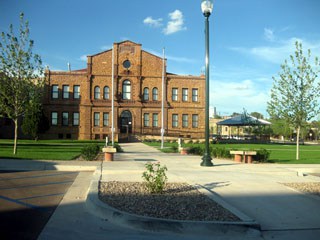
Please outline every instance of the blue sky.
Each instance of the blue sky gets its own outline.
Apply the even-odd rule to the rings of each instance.
[[[191,75],[199,75],[204,68],[204,19],[200,7],[201,0],[163,0],[159,1],[133,0],[112,1],[108,0],[31,0],[27,1],[17,0],[0,0],[0,31],[7,31],[10,23],[17,27],[19,23],[19,13],[24,11],[25,17],[30,23],[31,39],[35,40],[34,52],[40,54],[45,65],[49,66],[51,70],[67,70],[67,62],[71,63],[72,69],[86,68],[85,56],[95,54],[110,48],[114,42],[119,42],[127,39],[142,44],[143,49],[157,55],[162,56],[162,48],[166,47],[167,71],[178,74]],[[221,115],[227,115],[236,112],[242,112],[244,107],[248,112],[256,111],[266,115],[266,107],[272,82],[272,76],[276,76],[280,69],[280,65],[294,52],[294,44],[296,40],[302,41],[304,49],[311,49],[313,56],[320,56],[320,0],[215,0],[213,13],[210,17],[210,107],[215,106]]]

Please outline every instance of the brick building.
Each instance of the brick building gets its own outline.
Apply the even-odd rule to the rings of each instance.
[[[163,59],[141,49],[141,45],[130,41],[125,41],[113,44],[114,54],[112,54],[112,49],[87,57],[87,68],[73,71],[54,71],[46,70],[46,86],[44,102],[45,113],[50,121],[50,129],[41,137],[49,139],[61,138],[66,139],[103,139],[107,136],[111,137],[112,109],[112,68],[114,73],[114,118],[115,140],[130,136],[138,136],[149,135],[160,136],[161,128],[162,81],[163,71]],[[204,131],[205,81],[204,76],[182,76],[165,72],[164,115],[164,122],[165,136],[203,138]]]

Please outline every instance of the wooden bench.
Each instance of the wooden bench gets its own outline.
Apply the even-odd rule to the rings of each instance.
[[[257,152],[255,151],[230,151],[230,154],[233,155],[234,155],[234,161],[237,162],[242,162],[242,158],[244,163],[252,163],[253,156],[257,154]]]

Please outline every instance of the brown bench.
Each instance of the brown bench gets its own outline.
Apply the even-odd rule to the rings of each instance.
[[[243,161],[245,163],[252,163],[253,156],[257,154],[257,152],[255,151],[230,151],[230,154],[233,155],[234,155],[234,161],[237,162],[241,162]]]

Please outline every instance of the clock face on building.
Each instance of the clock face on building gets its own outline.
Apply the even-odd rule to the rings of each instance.
[[[123,63],[123,67],[127,69],[130,68],[131,64],[132,63],[128,60],[125,60]]]

